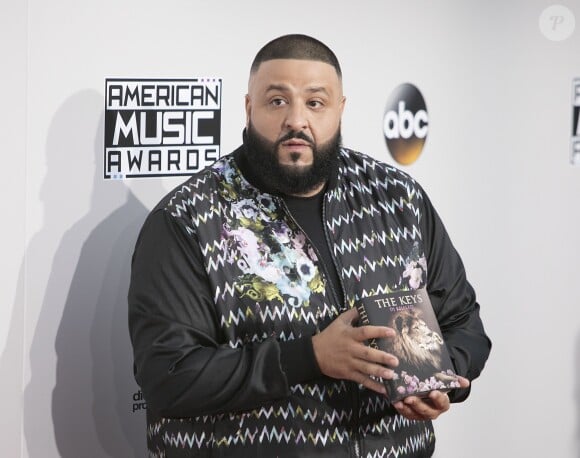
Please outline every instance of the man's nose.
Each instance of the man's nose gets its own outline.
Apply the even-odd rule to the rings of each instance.
[[[285,126],[288,130],[297,131],[301,131],[307,128],[308,124],[307,117],[306,108],[297,104],[291,104],[288,108],[287,114],[285,120]]]

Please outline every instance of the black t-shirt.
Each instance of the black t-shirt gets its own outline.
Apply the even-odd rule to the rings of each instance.
[[[292,216],[307,235],[310,240],[314,245],[316,250],[319,255],[324,266],[324,273],[335,293],[335,296],[339,302],[336,307],[342,308],[344,301],[343,292],[336,266],[331,254],[324,230],[322,218],[322,208],[325,188],[323,188],[318,194],[308,197],[284,196],[283,198]]]

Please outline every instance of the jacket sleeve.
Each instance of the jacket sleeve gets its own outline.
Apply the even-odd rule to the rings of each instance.
[[[480,375],[491,349],[491,342],[485,332],[479,313],[480,307],[476,299],[475,291],[467,280],[464,266],[447,233],[437,213],[424,192],[424,210],[422,224],[426,250],[428,278],[428,292],[457,373],[471,381]],[[452,402],[460,402],[468,397],[471,388],[452,391],[449,396]]]
[[[286,345],[271,339],[234,348],[229,347],[220,332],[220,328],[200,249],[193,234],[188,234],[183,226],[165,210],[157,209],[150,214],[139,235],[132,261],[131,281],[128,295],[130,335],[133,347],[135,377],[151,410],[164,417],[188,417],[250,409],[270,400],[286,396],[289,392],[289,380],[297,378],[296,374],[287,375],[288,364],[281,354],[291,348],[294,352],[300,344],[307,349],[310,344],[307,339]]]

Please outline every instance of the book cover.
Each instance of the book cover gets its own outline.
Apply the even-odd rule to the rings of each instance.
[[[410,395],[423,397],[433,390],[447,391],[460,386],[427,292],[423,289],[403,291],[363,298],[357,304],[361,324],[366,324],[391,327],[396,332],[395,337],[386,339],[373,339],[369,345],[395,355],[399,360],[399,365],[393,369],[396,377],[392,380],[383,380],[392,404]]]

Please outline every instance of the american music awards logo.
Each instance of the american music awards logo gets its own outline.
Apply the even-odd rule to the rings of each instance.
[[[221,111],[222,78],[164,79],[113,79],[106,79],[105,100],[104,179],[128,179],[133,178],[190,175],[212,164],[220,157]]]

